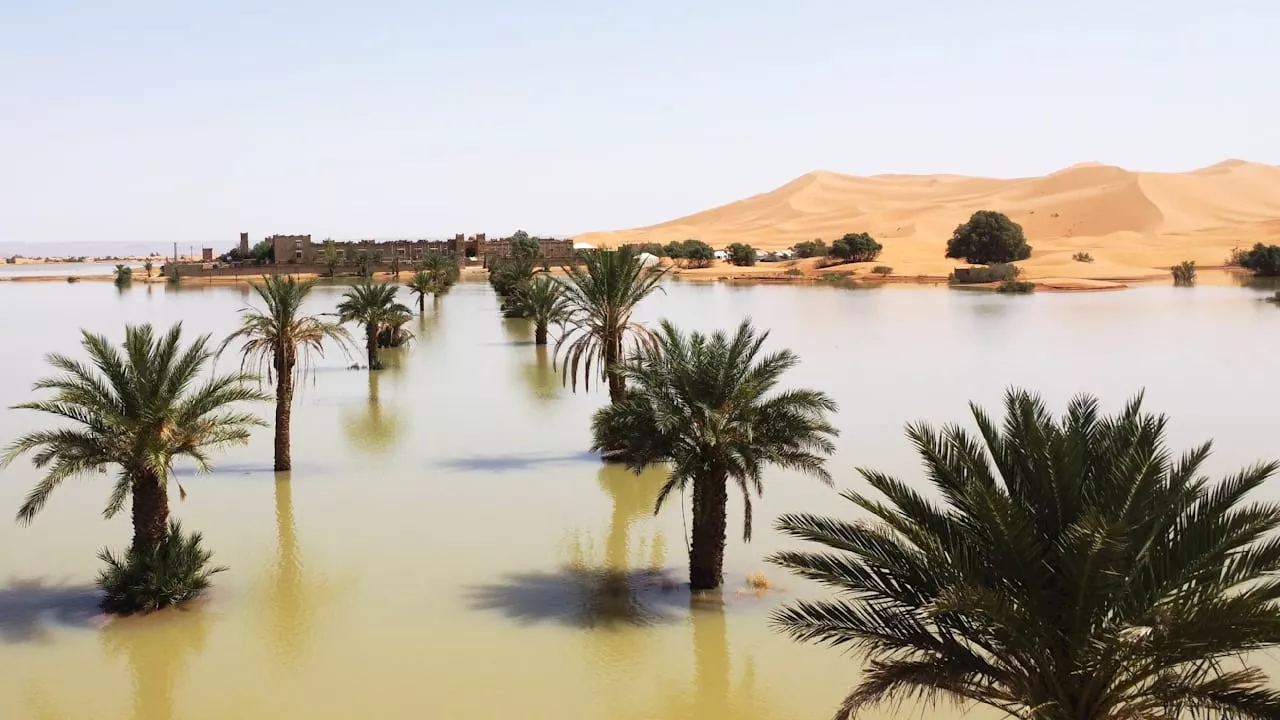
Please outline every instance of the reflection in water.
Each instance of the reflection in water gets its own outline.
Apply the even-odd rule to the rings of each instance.
[[[207,616],[199,607],[185,610],[171,610],[147,616],[117,619],[101,632],[103,646],[113,655],[124,655],[132,678],[133,690],[133,720],[177,720],[174,704],[175,690],[188,660],[202,652],[208,631]]]
[[[275,480],[275,510],[277,537],[277,553],[274,576],[272,580],[272,593],[269,603],[273,617],[272,626],[275,632],[275,648],[290,659],[295,659],[308,630],[309,622],[305,616],[304,591],[302,584],[302,563],[298,548],[297,536],[293,513],[291,480],[285,475]]]
[[[502,323],[504,333],[509,341],[514,344],[532,344],[533,336],[533,325],[531,321],[523,318],[503,318]]]
[[[366,406],[358,410],[345,409],[343,426],[349,441],[358,450],[374,454],[383,454],[393,449],[398,443],[402,430],[399,415],[394,409],[389,411],[384,408],[379,398],[380,384],[384,374],[395,370],[368,371],[368,400]]]
[[[427,314],[418,315],[416,319],[416,334],[419,345],[428,343],[431,338],[435,335],[440,325],[441,315],[438,298],[433,301],[432,310]]]
[[[557,371],[553,362],[550,349],[545,345],[536,345],[534,349],[534,357],[532,361],[521,366],[521,377],[533,398],[543,401],[553,399],[559,394],[562,389],[561,376]]]

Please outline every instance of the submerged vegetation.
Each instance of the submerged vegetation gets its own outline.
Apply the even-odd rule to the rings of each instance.
[[[394,327],[398,329],[412,316],[411,310],[396,300],[396,295],[399,288],[395,285],[365,282],[353,287],[345,293],[337,308],[340,321],[344,323],[355,323],[363,326],[365,332],[367,363],[370,371],[382,369],[382,364],[378,357],[379,337],[385,327]]]
[[[199,532],[184,533],[179,522],[173,521],[165,538],[154,548],[141,550],[131,547],[120,557],[105,549],[98,556],[106,566],[99,574],[96,583],[104,595],[100,605],[106,612],[124,615],[150,612],[182,604],[197,597],[210,587],[212,575],[225,571],[225,567],[212,565],[212,553],[202,547],[203,538]]]
[[[974,405],[975,436],[957,426],[908,425],[906,434],[924,462],[927,494],[908,482],[874,470],[858,471],[875,496],[851,489],[841,493],[852,505],[849,519],[806,513],[784,514],[777,529],[815,547],[776,553],[771,561],[837,591],[832,599],[794,602],[774,614],[775,625],[797,640],[865,651],[870,664],[837,715],[849,719],[870,706],[912,699],[988,705],[1013,717],[1037,719],[1183,717],[1271,718],[1280,715],[1280,694],[1268,687],[1264,672],[1244,662],[1248,653],[1280,644],[1280,547],[1273,533],[1280,528],[1280,505],[1244,501],[1280,468],[1275,462],[1258,463],[1213,484],[1201,474],[1209,442],[1175,456],[1164,443],[1167,418],[1143,412],[1140,395],[1114,416],[1102,416],[1096,398],[1078,396],[1057,419],[1038,397],[1015,389],[1006,394],[1003,426]]]
[[[1027,294],[1035,291],[1035,283],[1028,281],[1010,280],[1006,280],[1001,282],[997,288],[997,293],[1010,294]]]
[[[1195,284],[1197,274],[1195,261],[1184,261],[1171,268],[1171,273],[1173,280],[1175,286],[1189,287]]]
[[[949,275],[949,284],[983,284],[997,282],[1005,282],[1015,280],[1021,273],[1020,269],[1012,264],[999,263],[991,265],[967,268],[958,268]]]

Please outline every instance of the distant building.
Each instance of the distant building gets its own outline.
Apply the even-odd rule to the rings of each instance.
[[[510,239],[489,240],[483,233],[468,237],[460,233],[448,240],[332,241],[339,265],[353,263],[361,253],[368,253],[377,264],[389,264],[396,259],[406,266],[415,264],[431,253],[446,252],[458,257],[488,262],[490,258],[503,258],[510,254]],[[275,264],[297,264],[312,265],[324,263],[325,242],[313,242],[309,235],[274,235],[266,238],[273,246]],[[547,264],[566,264],[573,259],[573,244],[571,239],[537,238]]]

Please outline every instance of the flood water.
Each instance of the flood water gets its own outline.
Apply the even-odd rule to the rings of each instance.
[[[637,313],[647,322],[665,316],[694,329],[730,328],[746,316],[773,330],[769,346],[792,348],[804,361],[787,381],[828,391],[840,403],[838,452],[831,462],[836,489],[784,471],[767,471],[752,544],[741,543],[741,505],[731,500],[725,603],[691,609],[686,580],[685,520],[678,497],[656,517],[651,510],[662,470],[636,477],[588,456],[590,414],[607,396],[566,390],[524,321],[504,321],[487,285],[461,284],[411,326],[419,338],[380,374],[345,369],[353,360],[331,353],[301,389],[293,421],[294,472],[272,475],[270,430],[217,457],[214,474],[180,476],[189,497],[173,506],[186,527],[200,530],[219,563],[227,566],[206,601],[190,609],[103,624],[94,607],[99,548],[123,549],[131,535],[127,516],[103,520],[108,480],[69,481],[29,528],[7,522],[38,475],[23,462],[0,477],[0,718],[138,720],[485,718],[678,720],[827,718],[859,676],[857,659],[826,648],[798,645],[770,630],[766,615],[781,602],[822,592],[763,564],[762,557],[790,544],[770,529],[773,517],[795,509],[851,514],[837,489],[859,486],[855,466],[879,468],[922,482],[901,426],[913,420],[964,421],[969,399],[992,407],[1011,383],[1038,390],[1058,409],[1077,391],[1095,392],[1110,410],[1144,387],[1149,408],[1171,414],[1170,439],[1177,450],[1214,437],[1213,475],[1276,453],[1274,360],[1280,347],[1280,308],[1259,301],[1265,291],[1229,286],[1013,297],[930,288],[741,287],[671,283]],[[78,327],[121,336],[124,322],[183,323],[219,339],[234,327],[248,288],[140,286],[120,292],[106,283],[0,283],[6,341],[0,349],[0,404],[26,401],[46,351],[78,352]],[[2,410],[2,439],[49,423],[33,413]],[[747,574],[762,569],[778,587],[762,597],[741,591]],[[316,310],[331,310],[342,289],[321,287],[315,294]]]

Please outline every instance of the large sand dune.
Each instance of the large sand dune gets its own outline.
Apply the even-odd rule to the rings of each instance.
[[[885,246],[880,262],[895,267],[895,274],[945,275],[958,263],[943,258],[945,244],[955,227],[977,210],[999,210],[1021,224],[1035,252],[1023,265],[1028,277],[1123,279],[1164,274],[1169,266],[1185,259],[1204,266],[1220,265],[1234,247],[1250,247],[1256,242],[1280,243],[1280,167],[1230,160],[1187,173],[1147,173],[1094,163],[1080,164],[1040,178],[994,179],[948,175],[855,177],[822,171],[807,174],[772,191],[703,212],[645,228],[583,234],[577,240],[602,246],[699,238],[717,247],[741,241],[763,249],[780,249],[814,237],[830,241],[850,232],[869,232]],[[1075,252],[1088,251],[1096,262],[1082,263],[1071,260]]]

